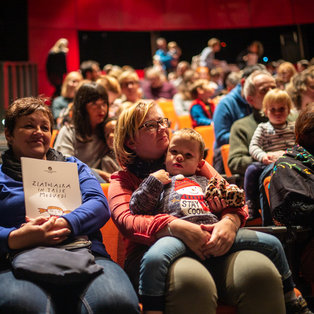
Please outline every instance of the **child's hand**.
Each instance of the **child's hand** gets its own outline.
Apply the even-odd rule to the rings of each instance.
[[[273,161],[274,162],[286,152],[284,150],[280,150],[280,151],[271,152],[270,154]]]
[[[171,182],[171,179],[169,177],[169,173],[162,169],[163,170],[159,170],[151,174],[153,176],[162,182],[163,185],[165,185]]]
[[[262,162],[263,164],[268,165],[274,162],[273,160],[273,156],[269,153],[268,153],[263,157]]]

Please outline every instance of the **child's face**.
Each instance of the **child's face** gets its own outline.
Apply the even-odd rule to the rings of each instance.
[[[166,160],[166,168],[170,175],[174,175],[181,174],[187,176],[194,175],[196,171],[200,169],[203,163],[200,154],[200,144],[195,140],[193,140],[174,135],[171,140],[167,153]]]
[[[107,145],[110,149],[113,149],[114,130],[115,129],[116,121],[117,120],[112,120],[112,121],[107,122],[104,129],[105,137]]]
[[[268,105],[265,113],[269,120],[273,125],[282,125],[287,122],[286,121],[290,111],[289,110],[287,105],[283,104],[274,103]]]
[[[208,99],[214,95],[215,91],[209,84],[204,86],[200,89],[200,98],[204,101],[208,101]]]

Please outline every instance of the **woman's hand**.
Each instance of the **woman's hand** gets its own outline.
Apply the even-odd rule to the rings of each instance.
[[[207,243],[203,245],[202,253],[205,257],[216,256],[220,256],[228,252],[234,242],[238,228],[235,224],[231,219],[223,218],[218,222],[214,224],[210,225],[201,225],[201,229],[208,231],[211,235],[210,239]],[[228,216],[232,216],[229,213]]]
[[[110,182],[110,180],[111,174],[107,172],[97,169],[93,169],[100,175],[100,177],[106,181],[106,182]]]
[[[61,220],[67,221],[63,218],[52,217],[48,218],[39,217],[34,219],[29,220],[18,229],[11,232],[8,238],[8,245],[10,249],[19,249],[41,245],[55,245],[60,243],[66,239],[70,235],[71,231],[69,227],[65,227],[65,223]]]
[[[169,223],[172,234],[176,237],[182,240],[202,261],[207,257],[203,253],[203,247],[210,239],[210,234],[206,230],[202,230],[200,226],[196,224],[180,219],[176,219]]]

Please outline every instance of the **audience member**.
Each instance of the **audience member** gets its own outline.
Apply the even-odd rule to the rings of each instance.
[[[233,174],[240,174],[242,182],[247,167],[254,161],[249,152],[249,145],[254,132],[258,124],[262,122],[266,122],[268,119],[264,115],[262,111],[262,105],[265,94],[271,89],[276,88],[275,80],[269,72],[265,70],[259,70],[252,73],[245,81],[242,92],[244,97],[252,108],[252,113],[245,117],[234,122],[232,125],[230,133],[230,146],[228,160],[228,166]]]
[[[157,49],[155,53],[155,55],[158,60],[162,66],[162,67],[166,74],[167,73],[171,70],[173,57],[169,52],[167,48],[167,42],[165,38],[161,38],[161,37],[156,40]]]
[[[224,72],[222,68],[220,67],[216,67],[210,71],[210,80],[215,83],[217,84],[217,88],[216,88],[214,96],[216,96],[220,94],[224,87],[223,80]]]
[[[277,69],[277,77],[283,81],[285,85],[290,82],[291,79],[297,72],[293,64],[289,62],[284,62],[280,64]]]
[[[66,56],[68,52],[68,40],[64,38],[60,38],[49,51],[46,62],[46,70],[48,79],[51,85],[55,86],[55,90],[52,96],[54,98],[60,95],[61,91],[61,87],[63,80],[64,76],[67,72],[67,67]]]
[[[215,38],[211,38],[208,42],[208,46],[202,50],[201,54],[200,55],[200,61],[199,66],[203,67],[207,67],[209,69],[215,68],[220,62],[219,60],[215,59],[215,53],[219,52],[221,48],[220,41],[219,39]]]
[[[124,71],[120,66],[116,65],[112,65],[111,68],[109,68],[106,72],[106,74],[111,76],[117,79],[119,79],[119,77]]]
[[[142,98],[142,92],[139,81],[139,77],[135,71],[126,71],[121,73],[119,77],[119,81],[121,88],[122,94],[121,101],[122,103],[126,101],[133,103],[134,103],[138,101]]]
[[[91,60],[88,60],[81,63],[80,68],[81,73],[84,79],[92,81],[96,81],[100,76],[101,72],[99,67],[99,63],[95,61]]]
[[[184,75],[187,70],[190,70],[190,64],[186,61],[180,61],[177,66],[175,73],[175,77],[171,80],[169,80],[174,87],[178,88],[180,84],[184,81]]]
[[[118,80],[114,77],[109,75],[104,75],[106,76],[102,76],[95,82],[98,84],[103,86],[106,90],[108,95],[109,107],[109,114],[108,112],[109,117],[113,117],[118,116],[121,110],[120,105],[115,102],[115,101],[121,94],[121,88]]]
[[[82,75],[78,72],[74,71],[67,74],[63,82],[61,90],[61,96],[59,96],[53,99],[51,107],[52,113],[54,118],[56,122],[57,127],[60,128],[62,118],[60,116],[61,111],[67,108],[69,104],[73,101],[76,91],[78,85],[82,80]]]
[[[210,80],[210,71],[208,67],[203,66],[199,66],[198,68],[197,66],[196,72],[197,72],[200,79],[203,79]]]
[[[256,64],[261,61],[262,60],[260,60],[264,52],[264,48],[261,42],[259,41],[253,41],[247,48],[240,52],[236,59],[236,61],[238,65],[241,70],[248,66],[251,66]]]
[[[121,232],[128,240],[126,249],[127,253],[125,268],[136,288],[138,284],[139,266],[143,255],[158,238],[168,235],[172,235],[181,240],[195,253],[203,260],[204,254],[218,257],[209,259],[210,272],[206,270],[198,260],[185,257],[181,257],[170,266],[167,281],[167,297],[165,301],[165,311],[171,311],[175,313],[215,313],[217,305],[217,289],[219,289],[219,300],[225,303],[237,306],[239,311],[249,312],[254,308],[254,313],[285,313],[284,301],[280,276],[272,263],[260,253],[249,251],[245,251],[224,255],[229,250],[236,236],[236,229],[240,224],[239,211],[230,212],[224,211],[223,216],[227,214],[234,220],[235,224],[229,219],[221,219],[218,223],[203,230],[200,226],[166,214],[154,216],[140,215],[132,215],[129,208],[129,203],[132,192],[137,189],[141,181],[151,173],[161,168],[164,163],[164,156],[169,144],[169,133],[163,119],[163,115],[157,104],[141,102],[129,107],[120,114],[115,131],[114,145],[117,158],[124,170],[112,175],[109,190],[109,201],[113,219]],[[201,168],[207,176],[220,178],[219,174],[207,164]],[[211,245],[207,244],[209,237]]]
[[[101,169],[106,172],[110,174],[121,169],[116,159],[114,152],[113,142],[114,140],[114,132],[117,121],[117,118],[107,118],[103,123],[103,132],[104,140],[107,144],[108,150],[106,154],[102,159],[101,164]]]
[[[118,265],[111,260],[102,241],[101,234],[99,230],[110,218],[110,213],[106,199],[99,184],[87,166],[74,157],[64,157],[61,153],[49,148],[53,123],[52,114],[41,99],[28,97],[16,100],[7,111],[5,121],[5,134],[9,148],[3,155],[3,163],[0,167],[0,184],[1,188],[0,234],[1,239],[0,252],[0,308],[3,313],[112,313],[139,313],[137,296],[127,276]],[[82,196],[82,205],[71,212],[57,217],[37,217],[31,220],[25,216],[25,207],[20,157],[25,157],[77,164],[79,183]],[[97,277],[83,283],[57,285],[48,281],[44,284],[38,282],[38,277],[31,280],[17,278],[9,263],[8,254],[12,256],[23,251],[38,247],[50,247],[82,235],[87,236],[91,243],[90,251],[96,264],[104,269]]]
[[[215,83],[203,79],[199,79],[192,84],[190,88],[190,93],[193,100],[191,104],[190,110],[190,114],[192,121],[192,125],[193,127],[205,125],[210,125],[212,121],[213,114],[215,109],[215,105],[210,98],[214,95],[215,91]]]
[[[264,123],[260,123],[255,130],[249,146],[249,151],[254,161],[253,163],[249,165],[245,173],[244,180],[244,188],[246,196],[246,202],[248,206],[250,216],[254,218],[259,216],[258,211],[260,207],[259,198],[259,179],[264,180],[264,177],[269,175],[275,161],[283,154],[286,149],[295,145],[294,122],[288,122],[287,119],[292,107],[292,102],[287,92],[277,89],[273,89],[266,94],[263,100],[263,111],[270,121]],[[267,214],[263,210],[263,205],[262,208],[262,214],[264,226],[266,223]]]
[[[308,60],[302,59],[303,60],[299,60],[296,65],[297,69],[298,72],[302,72],[307,69],[310,65],[310,62]]]
[[[226,93],[228,93],[239,84],[240,84],[241,80],[241,76],[240,72],[230,72],[226,77],[225,81]]]
[[[286,89],[292,99],[294,105],[298,111],[305,109],[306,106],[314,101],[314,66],[310,66],[307,70],[305,70],[301,73],[299,73],[293,77],[289,84],[287,85]]]
[[[74,99],[72,123],[61,128],[57,137],[54,147],[66,156],[75,156],[92,168],[100,182],[108,182],[111,175],[101,169],[101,160],[109,150],[103,138],[102,122],[108,117],[108,96],[106,91],[103,86],[99,85],[94,82],[83,84],[78,90]]]
[[[172,41],[167,44],[168,49],[168,53],[172,56],[171,65],[171,70],[174,71],[175,71],[178,65],[180,57],[182,53],[181,49],[175,41]]]
[[[121,88],[119,82],[115,77],[108,75],[103,75],[98,78],[96,82],[96,83],[103,86],[106,89],[108,96],[109,105],[112,105],[117,98],[120,97],[121,93]]]
[[[197,78],[198,76],[196,72],[191,69],[186,71],[183,75],[183,79],[182,83],[178,86],[178,93],[175,94],[173,98],[173,104],[175,111],[178,117],[179,116],[190,115],[190,109],[192,101],[192,97],[190,91],[190,87]]]
[[[201,135],[192,129],[181,129],[173,134],[171,138],[165,161],[166,171],[162,169],[152,173],[144,179],[137,190],[133,192],[130,202],[130,209],[133,214],[154,215],[167,213],[194,223],[212,225],[218,222],[218,215],[228,207],[235,207],[227,204],[227,200],[220,200],[216,195],[213,199],[205,196],[209,181],[205,176],[196,176],[196,171],[200,170],[204,162],[202,158],[205,145]],[[163,306],[159,299],[164,298],[166,278],[170,265],[181,256],[187,255],[197,258],[184,244],[181,240],[173,237],[164,237],[156,242],[145,254],[141,262],[140,272],[139,291],[145,313],[163,313]],[[283,248],[280,242],[276,237],[253,231],[244,230],[240,228],[237,233],[234,243],[228,253],[246,249],[256,251],[266,255],[274,262],[283,279],[283,286],[285,294],[286,311],[296,313],[300,303],[304,301],[302,297],[297,300],[294,290],[294,284],[288,262]],[[233,218],[224,215],[224,220]],[[252,238],[258,239],[256,242]],[[306,306],[304,310],[309,310]],[[242,208],[245,214],[246,210]]]
[[[156,100],[161,99],[172,99],[173,97],[176,93],[176,89],[171,83],[167,82],[165,75],[157,69],[150,67],[152,68],[148,68],[145,72],[145,80],[142,81],[142,86],[143,94],[145,99],[152,99]]]

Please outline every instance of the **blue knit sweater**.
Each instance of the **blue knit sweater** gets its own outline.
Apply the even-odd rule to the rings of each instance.
[[[215,110],[214,114],[213,119],[215,134],[215,148],[221,147],[223,145],[229,143],[230,131],[232,125],[235,121],[244,117],[248,115],[252,112],[252,108],[241,95],[241,86],[239,83],[234,89],[219,102]]]

